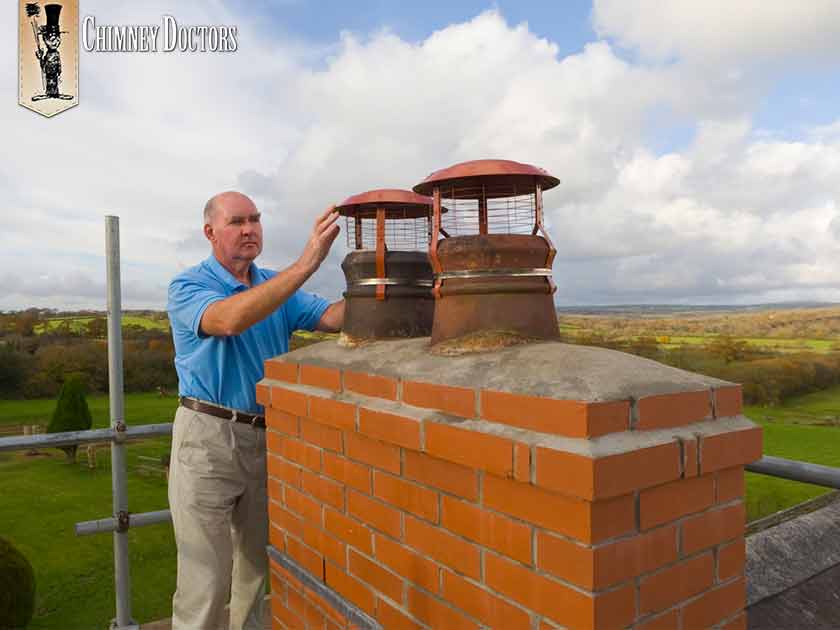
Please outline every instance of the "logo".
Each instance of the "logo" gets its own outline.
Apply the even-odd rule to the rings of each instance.
[[[19,104],[47,117],[52,117],[78,104],[79,100],[79,15],[78,0],[54,0],[46,4],[19,0]]]

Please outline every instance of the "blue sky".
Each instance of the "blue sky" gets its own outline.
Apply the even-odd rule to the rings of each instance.
[[[546,194],[546,217],[558,250],[554,268],[558,304],[657,303],[749,303],[794,300],[840,300],[840,4],[834,0],[793,3],[786,0],[669,0],[598,0],[590,2],[321,2],[253,0],[147,0],[84,0],[80,12],[108,24],[150,24],[171,13],[182,24],[238,24],[240,49],[229,55],[192,54],[144,55],[81,53],[81,105],[48,121],[17,105],[16,21],[11,3],[0,16],[0,95],[0,133],[11,150],[0,159],[0,214],[8,218],[0,237],[0,309],[40,306],[102,308],[104,292],[102,216],[121,216],[126,306],[162,308],[171,276],[208,255],[198,216],[205,200],[219,190],[238,189],[252,196],[265,214],[266,246],[259,263],[276,269],[289,265],[300,252],[314,216],[325,206],[368,188],[410,187],[431,171],[464,160],[496,156],[538,164],[558,176],[563,184]],[[348,248],[340,241],[307,288],[337,298],[344,287],[339,265]]]

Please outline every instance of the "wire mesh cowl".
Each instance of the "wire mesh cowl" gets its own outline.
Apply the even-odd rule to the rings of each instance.
[[[378,189],[352,196],[336,207],[347,220],[347,246],[356,250],[347,255],[342,265],[347,284],[343,333],[350,340],[382,339],[402,337],[426,336],[430,335],[434,308],[433,275],[427,252],[431,225],[431,199],[408,191],[393,189]]]
[[[554,285],[551,279],[551,268],[555,252],[542,221],[542,191],[557,185],[560,181],[539,167],[507,160],[476,160],[455,165],[435,172],[414,188],[415,192],[433,196],[433,226],[429,252],[435,275],[435,313],[431,340],[433,345],[471,335],[498,332],[522,338],[557,338],[559,334],[553,300]]]

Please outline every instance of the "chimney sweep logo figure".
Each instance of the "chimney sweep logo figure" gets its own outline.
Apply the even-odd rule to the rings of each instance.
[[[42,26],[38,21],[42,14],[42,7],[36,2],[22,3],[22,21],[27,21],[30,28],[29,39],[32,45],[25,45],[21,40],[21,69],[20,104],[46,116],[52,116],[78,103],[78,0],[44,4],[43,11],[46,21]],[[68,35],[69,43],[62,47],[62,35]],[[61,30],[62,21],[66,24],[70,24],[72,30]],[[62,9],[66,14],[62,20]],[[27,92],[29,103],[25,103]]]
[[[56,98],[64,100],[72,100],[74,96],[59,93],[59,86],[61,74],[61,57],[58,49],[61,43],[61,32],[58,25],[62,6],[57,4],[49,4],[44,7],[46,14],[47,22],[45,26],[37,27],[34,18],[40,14],[40,6],[36,3],[28,3],[26,7],[27,15],[32,18],[33,32],[37,48],[36,55],[40,64],[46,93],[32,96],[33,101],[42,100],[48,98]],[[39,32],[47,51],[42,49],[38,40]]]

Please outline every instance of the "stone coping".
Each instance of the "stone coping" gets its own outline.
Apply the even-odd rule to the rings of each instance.
[[[460,387],[494,390],[558,399],[586,401],[614,401],[663,394],[707,390],[734,385],[728,382],[664,365],[655,361],[608,349],[555,342],[538,342],[486,352],[455,356],[431,355],[429,337],[369,342],[356,347],[346,347],[332,340],[306,346],[273,360],[283,362],[295,362],[410,380]]]

